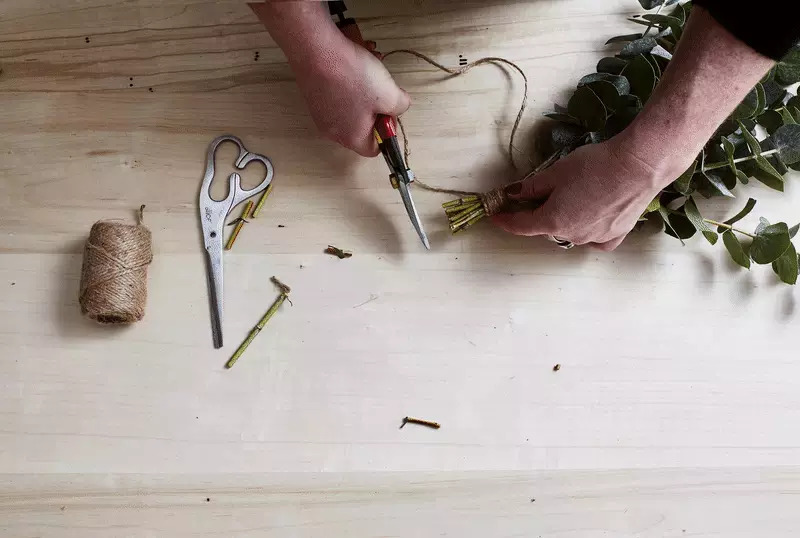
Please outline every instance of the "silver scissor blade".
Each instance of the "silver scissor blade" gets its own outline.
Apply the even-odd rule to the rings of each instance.
[[[223,310],[222,295],[223,291],[222,286],[223,281],[222,272],[221,255],[218,257],[213,255],[209,249],[206,257],[208,290],[213,344],[216,350],[223,346],[223,339],[222,322]]]
[[[397,181],[397,187],[408,215],[420,239],[427,250],[430,250],[430,244],[427,236],[424,230],[418,213],[415,206],[409,190],[407,184],[401,181]]]

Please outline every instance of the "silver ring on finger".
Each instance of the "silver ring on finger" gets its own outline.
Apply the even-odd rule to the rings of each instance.
[[[554,236],[548,234],[547,238],[561,248],[566,250],[571,249],[576,245],[572,241]]]

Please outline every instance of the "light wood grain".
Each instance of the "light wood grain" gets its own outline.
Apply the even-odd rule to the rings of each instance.
[[[243,2],[200,0],[0,0],[0,459],[3,511],[9,535],[180,535],[200,531],[262,535],[518,535],[605,536],[680,536],[683,514],[696,524],[697,536],[782,536],[797,528],[797,474],[776,467],[800,462],[796,290],[776,284],[768,267],[745,272],[733,268],[721,248],[694,241],[685,246],[648,230],[634,235],[614,254],[559,250],[547,242],[507,236],[485,225],[451,238],[438,206],[445,198],[418,191],[415,196],[435,248],[422,253],[398,196],[388,186],[384,162],[357,158],[317,137],[283,57]],[[563,0],[472,2],[426,0],[414,2],[352,2],[351,10],[383,50],[410,46],[449,64],[486,55],[506,56],[523,66],[531,81],[531,104],[523,125],[523,134],[603,56],[606,37],[631,31],[623,16],[636,11],[635,1]],[[430,182],[468,188],[493,186],[516,177],[502,153],[522,90],[519,81],[490,66],[448,81],[414,58],[393,58],[388,66],[415,101],[406,117],[416,174]],[[263,215],[247,226],[226,257],[225,350],[212,349],[196,202],[208,142],[228,131],[275,162],[275,190]],[[82,244],[94,220],[129,218],[142,202],[155,237],[147,316],[127,330],[98,327],[80,318],[77,299]],[[230,353],[273,300],[272,274],[292,285],[294,306],[282,309],[231,372],[222,369]],[[794,180],[783,196],[753,184],[743,191],[760,199],[754,217],[799,221],[800,197]],[[558,482],[562,498],[544,515],[525,503],[527,484]],[[426,473],[406,504],[406,475],[261,475],[249,481],[249,473],[418,471]],[[223,514],[199,502],[204,483],[233,492]],[[453,494],[442,471],[537,471],[551,474],[457,475],[464,487]],[[406,414],[442,422],[440,431],[398,426]],[[572,480],[612,490],[584,503]],[[340,479],[348,492],[344,507],[329,499],[328,487]],[[348,261],[321,254],[329,242],[356,252]],[[723,217],[746,198],[707,206],[710,215]],[[717,486],[690,487],[695,468],[730,467],[698,474]],[[280,488],[275,497],[251,495],[242,484]],[[640,474],[605,469],[677,468]],[[157,493],[143,500],[130,491],[139,486]],[[299,503],[292,489],[309,492],[310,504]],[[459,517],[437,518],[439,503]],[[508,490],[519,493],[513,508],[506,508]],[[387,491],[370,505],[371,487]],[[528,134],[519,147],[529,155],[533,150]],[[473,514],[473,496],[489,506]],[[635,514],[621,515],[629,500]]]
[[[541,536],[630,538],[703,537],[749,538],[754,536],[795,537],[800,515],[796,509],[800,486],[800,471],[796,468],[744,468],[735,470],[563,471],[557,472],[473,473],[277,474],[152,476],[148,475],[52,475],[0,477],[0,529],[4,536],[76,537],[85,538],[171,536],[315,537],[322,536],[397,537],[416,536],[537,537]]]

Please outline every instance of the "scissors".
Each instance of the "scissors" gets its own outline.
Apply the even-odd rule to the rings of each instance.
[[[265,156],[249,152],[238,137],[230,135],[223,135],[213,140],[208,148],[206,170],[201,186],[199,197],[200,218],[206,255],[206,264],[213,340],[215,349],[223,346],[223,335],[222,326],[224,297],[223,292],[223,231],[226,219],[234,208],[249,198],[262,192],[269,186],[273,177],[273,167],[271,161]],[[241,176],[235,172],[228,177],[229,184],[227,197],[221,200],[216,200],[211,197],[210,190],[215,171],[215,154],[218,147],[225,142],[232,142],[238,146],[239,154],[234,164],[239,171],[254,161],[262,162],[266,169],[266,176],[259,185],[249,191],[241,188]]]
[[[394,118],[386,115],[378,115],[373,130],[374,136],[390,170],[390,181],[393,187],[399,192],[409,218],[425,248],[430,250],[430,244],[410,192],[409,186],[414,180],[414,174],[407,166],[397,138],[397,131]],[[338,17],[337,25],[344,35],[353,42],[364,47],[379,58],[381,54],[375,51],[375,43],[364,41],[355,19],[345,17],[346,5],[342,0],[328,2],[330,14]]]

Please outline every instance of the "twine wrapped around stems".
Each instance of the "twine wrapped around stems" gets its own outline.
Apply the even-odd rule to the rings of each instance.
[[[147,292],[147,266],[152,262],[152,238],[150,230],[142,224],[144,205],[138,211],[138,222],[134,225],[108,220],[98,221],[92,227],[85,247],[81,276],[79,301],[83,315],[102,324],[129,324],[140,320],[144,317]]]

